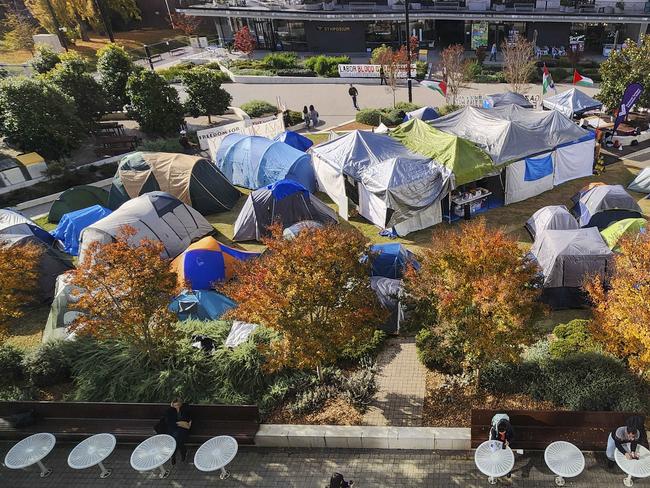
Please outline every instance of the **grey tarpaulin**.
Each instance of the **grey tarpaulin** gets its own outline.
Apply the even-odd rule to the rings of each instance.
[[[490,104],[491,108],[500,107],[505,105],[514,104],[524,108],[532,109],[533,107],[532,103],[523,95],[514,92],[508,91],[508,92],[489,95],[486,97],[486,101]]]
[[[546,230],[564,230],[579,229],[579,224],[564,205],[553,205],[540,208],[534,213],[525,225],[534,240],[537,235]]]
[[[400,296],[402,289],[402,280],[387,278],[379,276],[373,276],[371,279],[371,287],[375,292],[380,304],[391,313],[383,324],[379,328],[389,333],[399,333],[400,323],[404,317],[403,309],[400,303]]]
[[[602,102],[596,100],[574,87],[568,90],[547,98],[542,101],[542,106],[550,110],[558,111],[570,118],[576,116],[578,116],[588,111],[602,109]]]

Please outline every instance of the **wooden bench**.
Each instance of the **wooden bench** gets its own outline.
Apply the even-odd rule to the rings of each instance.
[[[627,418],[637,414],[629,412],[618,412],[554,411],[496,410],[472,409],[471,418],[471,447],[475,448],[488,439],[492,418],[497,413],[508,413],[515,432],[515,439],[513,443],[513,448],[532,450],[544,450],[550,443],[560,440],[569,441],[584,451],[604,451],[606,447],[608,434],[617,427],[624,425]],[[644,430],[642,437],[647,445],[647,437]]]
[[[434,8],[440,10],[458,10],[461,8],[460,1],[452,1],[445,0],[441,1],[434,1]]]
[[[529,3],[525,2],[527,3],[514,3],[513,6],[515,11],[532,11],[536,8],[534,3]]]
[[[176,48],[169,51],[172,56],[177,56],[185,54],[185,47],[178,47],[180,48]]]
[[[167,404],[133,403],[54,402],[47,402],[25,401],[27,402],[0,402],[0,440],[18,440],[37,432],[50,432],[60,441],[79,441],[91,435],[104,432],[114,434],[119,442],[128,443],[137,443],[155,434],[154,427],[164,414]],[[193,422],[188,444],[200,444],[215,436],[222,435],[231,435],[241,444],[252,445],[259,426],[259,412],[257,406],[199,405],[191,405]],[[34,410],[37,420],[35,424],[24,428],[14,428],[4,419],[14,414],[26,412]]]
[[[162,61],[162,57],[161,54],[154,54],[149,57],[149,60],[153,63],[160,61]]]

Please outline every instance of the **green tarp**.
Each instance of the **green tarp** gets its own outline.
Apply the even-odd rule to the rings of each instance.
[[[613,250],[618,250],[618,242],[624,235],[631,234],[637,234],[642,232],[646,232],[647,222],[644,218],[628,218],[613,223],[601,232],[601,234],[608,247]]]
[[[488,174],[492,173],[497,169],[488,155],[468,140],[441,131],[430,126],[426,123],[418,119],[412,119],[402,124],[389,133],[412,151],[428,157],[445,166],[453,172],[455,185],[457,186],[479,180]]]

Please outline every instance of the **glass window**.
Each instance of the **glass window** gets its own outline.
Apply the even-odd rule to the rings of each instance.
[[[397,47],[398,41],[398,37],[397,28],[395,22],[389,21],[377,21],[368,23],[366,27],[366,36],[367,46],[370,48],[374,48],[384,44],[391,46]]]

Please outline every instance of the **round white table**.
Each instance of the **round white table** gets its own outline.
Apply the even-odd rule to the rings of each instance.
[[[176,441],[172,436],[165,434],[161,434],[150,437],[137,446],[134,450],[131,456],[130,461],[131,466],[137,471],[143,472],[158,469],[160,470],[159,478],[166,478],[169,474],[169,470],[164,469],[164,465],[172,456],[176,448]]]
[[[485,441],[475,450],[475,463],[480,472],[488,476],[488,480],[490,484],[496,484],[498,478],[506,475],[512,471],[515,463],[513,451],[508,446],[503,450],[501,441]],[[491,443],[498,445],[498,449],[494,450],[491,447]]]
[[[195,454],[194,461],[194,465],[198,470],[206,472],[221,470],[220,479],[227,479],[230,475],[225,466],[231,462],[235,457],[238,450],[238,443],[233,437],[227,436],[218,436],[210,439],[200,446]]]
[[[564,486],[565,482],[564,478],[568,478],[575,477],[582,473],[585,467],[585,459],[583,454],[574,444],[564,441],[556,441],[547,446],[544,453],[544,459],[549,469],[556,475],[555,482],[557,486]]]
[[[11,469],[23,469],[37,463],[41,471],[40,477],[44,478],[50,475],[52,470],[47,468],[41,461],[51,452],[55,445],[56,441],[55,436],[49,433],[37,433],[26,438],[20,441],[12,447],[5,457],[5,466]]]
[[[628,460],[617,448],[615,451],[615,460],[618,465],[628,476],[623,481],[624,485],[628,487],[633,486],[633,477],[642,478],[650,477],[650,451],[641,445],[637,445],[636,451],[639,455],[639,459],[634,459]],[[629,451],[629,442],[627,445]]]
[[[104,479],[111,475],[112,470],[104,468],[103,461],[114,451],[116,444],[116,439],[112,434],[102,433],[87,438],[80,442],[70,453],[68,457],[68,465],[74,469],[86,469],[98,465],[101,471],[100,478]]]

